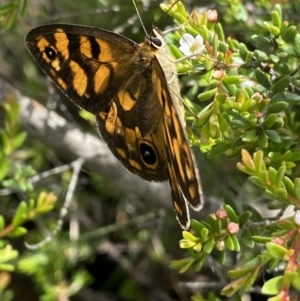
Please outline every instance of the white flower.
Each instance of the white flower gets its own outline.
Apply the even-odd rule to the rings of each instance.
[[[190,34],[187,33],[183,35],[179,42],[180,42],[180,46],[179,49],[184,55],[189,56],[195,54],[199,55],[200,54],[204,51],[205,47],[203,38],[201,37],[203,36],[197,35],[195,38]]]

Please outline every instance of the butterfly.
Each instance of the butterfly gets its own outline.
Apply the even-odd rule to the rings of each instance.
[[[26,44],[29,51],[39,66],[63,92],[68,97],[79,107],[95,115],[98,128],[101,136],[113,153],[123,164],[130,171],[149,181],[162,181],[169,180],[174,210],[180,225],[184,229],[188,229],[190,225],[188,203],[195,210],[200,210],[203,204],[202,190],[197,167],[185,133],[184,109],[180,94],[176,68],[165,41],[157,29],[154,27],[143,43],[139,44],[125,37],[103,29],[75,25],[59,24],[50,24],[32,29],[26,37]]]

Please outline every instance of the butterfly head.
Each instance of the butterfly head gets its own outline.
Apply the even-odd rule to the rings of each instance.
[[[147,35],[147,41],[146,41],[149,46],[153,48],[158,50],[162,48],[165,44],[164,40],[163,38],[155,28],[153,28],[150,34],[151,35]]]

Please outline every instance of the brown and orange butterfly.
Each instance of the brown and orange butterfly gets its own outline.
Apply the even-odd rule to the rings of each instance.
[[[203,203],[201,186],[197,169],[195,165],[194,158],[185,134],[184,110],[179,89],[176,68],[165,41],[155,28],[141,45],[125,37],[103,29],[75,25],[55,24],[39,27],[30,31],[26,38],[27,47],[39,66],[63,92],[67,96],[77,105],[95,115],[100,134],[111,150],[127,169],[145,179],[151,181],[163,181],[169,179],[173,203],[179,223],[184,229],[188,229],[190,225],[188,203],[196,210],[200,210]]]

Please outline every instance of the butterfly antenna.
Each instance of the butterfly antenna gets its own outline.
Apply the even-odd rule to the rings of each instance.
[[[143,29],[146,35],[148,35],[148,34],[145,27],[143,23],[139,12],[137,6],[135,2],[135,0],[132,0],[132,2],[137,14]]]
[[[181,0],[176,0],[169,8],[160,18],[156,23],[157,25],[168,13],[177,3],[178,2]]]

